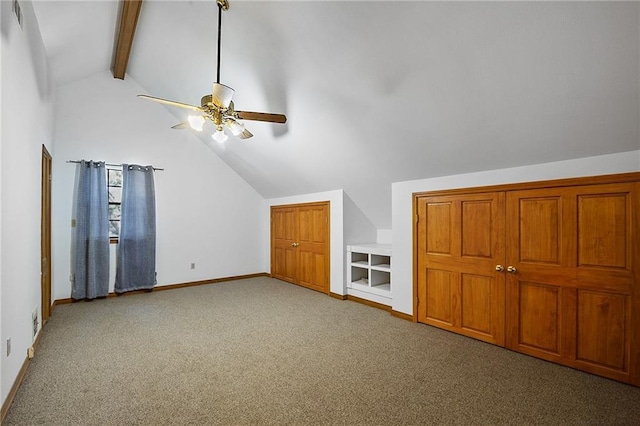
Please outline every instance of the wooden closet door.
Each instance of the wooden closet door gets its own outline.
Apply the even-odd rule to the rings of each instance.
[[[516,269],[507,274],[507,347],[531,355],[623,381],[630,381],[637,373],[638,356],[632,349],[632,334],[638,327],[631,327],[634,299],[632,259],[633,224],[634,187],[638,184],[610,184],[518,191],[510,191],[507,196],[507,265]]]
[[[329,218],[330,206],[329,202],[314,203],[280,206],[272,206],[271,211],[271,275],[275,278],[301,285],[319,291],[329,293],[330,252],[329,247]]]
[[[418,321],[491,343],[504,346],[505,308],[505,283],[504,273],[495,269],[504,265],[504,192],[493,192],[464,195],[419,197],[417,201],[418,269]]]
[[[326,204],[319,204],[305,205],[298,207],[298,218],[299,230],[296,249],[298,258],[297,271],[297,282],[306,287],[327,293],[329,280],[328,274],[329,266],[329,243],[328,239],[329,235],[329,206]]]
[[[272,207],[271,214],[271,250],[272,254],[271,275],[275,278],[290,282],[296,282],[297,254],[295,244],[297,238],[298,228],[298,218],[297,209],[290,207]]]

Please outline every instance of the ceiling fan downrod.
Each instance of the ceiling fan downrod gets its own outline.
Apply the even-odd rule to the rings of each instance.
[[[222,15],[222,11],[225,10],[225,11],[229,9],[229,5],[228,0],[217,0],[218,10],[218,23],[217,46],[217,77],[216,81],[219,85],[220,80],[221,45],[221,35]]]

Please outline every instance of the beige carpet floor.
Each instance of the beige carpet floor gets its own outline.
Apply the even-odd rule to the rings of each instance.
[[[583,373],[421,324],[417,324],[390,316],[387,312],[353,302],[334,299],[322,294],[267,277],[58,306],[44,331],[39,348],[6,418],[5,425],[429,425],[640,425],[640,388]]]

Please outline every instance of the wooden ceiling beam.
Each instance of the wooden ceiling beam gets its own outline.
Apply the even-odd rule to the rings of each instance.
[[[112,71],[115,79],[124,79],[126,72],[133,42],[138,19],[143,0],[122,0],[122,7],[119,26]]]

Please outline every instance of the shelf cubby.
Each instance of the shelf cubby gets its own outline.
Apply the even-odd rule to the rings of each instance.
[[[362,244],[360,245],[351,245],[347,246],[347,294],[390,306],[392,298],[391,277],[392,273],[391,250],[391,245],[375,244]]]

